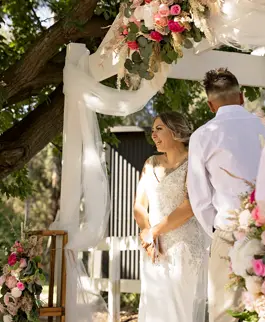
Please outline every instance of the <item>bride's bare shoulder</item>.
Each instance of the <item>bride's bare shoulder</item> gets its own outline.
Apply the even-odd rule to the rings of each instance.
[[[153,155],[147,159],[145,163],[145,166],[149,166],[150,168],[150,166],[155,167],[162,164],[164,159],[164,156],[162,155]]]

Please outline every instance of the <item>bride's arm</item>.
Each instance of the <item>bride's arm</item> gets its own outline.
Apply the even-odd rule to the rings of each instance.
[[[173,211],[170,215],[166,216],[162,219],[160,223],[153,227],[152,228],[152,234],[154,239],[155,239],[160,236],[160,235],[165,234],[181,226],[187,222],[193,215],[192,209],[190,203],[188,199],[185,199],[183,203]],[[142,233],[145,234],[145,232]]]
[[[148,209],[148,199],[145,191],[146,169],[146,163],[145,165],[142,172],[140,180],[138,184],[137,189],[135,200],[134,209],[134,217],[138,226],[142,230],[147,229],[145,228],[150,228],[147,209]]]

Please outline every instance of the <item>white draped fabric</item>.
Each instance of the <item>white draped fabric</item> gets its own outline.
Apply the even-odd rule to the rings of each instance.
[[[209,20],[209,24],[213,32],[216,42],[225,44],[229,46],[241,47],[247,50],[256,48],[265,45],[265,29],[263,28],[264,24],[265,10],[265,4],[264,0],[224,0],[222,8],[222,15],[212,15]]]
[[[94,293],[87,275],[83,266],[77,255],[78,251],[85,251],[96,246],[103,236],[108,222],[110,206],[109,199],[108,180],[101,137],[97,120],[96,112],[112,115],[126,116],[139,110],[162,88],[167,78],[170,69],[168,65],[162,65],[161,71],[157,74],[152,82],[143,81],[141,86],[137,92],[120,91],[105,86],[99,83],[91,74],[89,66],[89,51],[82,44],[72,44],[68,46],[64,75],[65,110],[63,140],[63,159],[61,205],[60,214],[51,228],[67,230],[69,234],[69,241],[66,252],[67,264],[67,288],[66,311],[66,322],[97,321],[100,317],[94,316],[95,312],[106,310],[104,302],[98,295]],[[81,201],[84,209],[80,210]]]

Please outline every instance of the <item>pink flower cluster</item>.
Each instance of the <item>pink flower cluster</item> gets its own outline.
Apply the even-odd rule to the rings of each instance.
[[[265,225],[265,217],[260,210],[258,206],[256,206],[252,211],[252,213],[251,214],[256,226],[258,227],[262,227],[261,226]]]
[[[174,4],[174,1],[169,1],[166,3],[159,4],[159,1],[147,0],[133,0],[131,8],[136,8],[137,14],[131,16],[128,20],[130,22],[134,22],[139,28],[143,17],[143,6],[141,5],[147,4],[147,5],[151,4],[154,8],[153,22],[154,24],[153,28],[149,28],[150,30],[149,35],[148,33],[147,38],[152,40],[156,42],[160,42],[164,39],[163,32],[159,33],[159,28],[168,28],[169,31],[173,33],[182,33],[186,28],[178,22],[176,17],[181,14],[182,10],[180,4]],[[139,46],[136,39],[135,41],[126,41],[129,49],[134,50],[138,50]],[[125,38],[129,32],[126,24],[120,34]]]

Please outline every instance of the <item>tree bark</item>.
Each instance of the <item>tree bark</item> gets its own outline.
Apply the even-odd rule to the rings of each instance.
[[[0,136],[0,179],[2,179],[12,172],[21,168],[35,155],[40,151],[55,137],[63,130],[63,120],[64,100],[64,96],[62,92],[62,84],[56,88],[56,89],[45,102],[38,106],[35,110],[31,112],[21,121],[11,128],[9,129]]]

